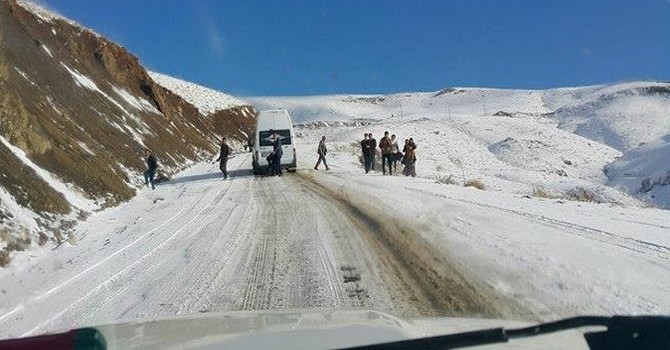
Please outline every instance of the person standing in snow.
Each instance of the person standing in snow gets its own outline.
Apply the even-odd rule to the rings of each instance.
[[[408,145],[405,147],[406,151],[403,158],[403,163],[405,166],[403,171],[405,176],[409,176],[416,177],[415,166],[416,160],[415,149],[408,141]]]
[[[155,184],[154,177],[155,177],[158,165],[157,164],[157,159],[149,149],[145,149],[145,159],[148,169],[144,172],[145,186],[150,184],[152,189],[155,189]]]
[[[397,164],[400,159],[401,159],[402,155],[400,152],[398,143],[395,134],[391,134],[391,155],[393,167],[395,172],[397,173]]]
[[[404,156],[402,162],[404,166],[403,172],[405,176],[410,176],[415,177],[416,175],[415,169],[416,157],[415,150],[416,146],[413,142],[412,138],[405,140],[405,145],[403,150]]]
[[[227,164],[228,158],[230,154],[230,148],[227,144],[226,141],[226,137],[223,137],[221,141],[220,147],[221,147],[219,158],[215,161],[220,161],[220,169],[224,175],[224,179],[227,179],[228,175],[227,168]]]
[[[386,165],[388,165],[389,171],[389,175],[392,175],[392,159],[391,155],[392,143],[388,131],[385,131],[384,136],[379,143],[379,147],[381,151],[382,155],[382,165],[383,175],[386,175]]]
[[[281,161],[282,156],[283,152],[281,141],[281,137],[273,130],[270,131],[274,140],[273,145],[273,150],[271,154],[272,162],[273,174],[278,176],[282,176]]]
[[[370,169],[374,171],[375,169],[375,164],[376,152],[377,142],[374,138],[372,133],[369,133],[369,139],[368,143],[369,147],[368,149],[369,153],[369,157]]]
[[[367,173],[369,172],[370,168],[369,157],[369,153],[368,149],[369,145],[369,135],[370,134],[366,133],[364,134],[364,138],[360,143],[363,156],[365,171]]]
[[[325,142],[326,138],[325,136],[322,136],[321,142],[320,140],[317,150],[317,153],[319,157],[317,162],[314,168],[314,170],[318,170],[318,166],[320,165],[322,161],[326,168],[326,170],[329,170],[329,166],[327,164],[326,160],[326,156],[327,150]]]

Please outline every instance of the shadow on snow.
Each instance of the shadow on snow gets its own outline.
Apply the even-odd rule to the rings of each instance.
[[[173,185],[185,183],[197,183],[221,180],[223,179],[223,174],[219,171],[215,172],[177,177],[172,178],[171,180],[160,185]],[[228,171],[228,179],[239,177],[253,177],[254,175],[252,169],[234,169]]]

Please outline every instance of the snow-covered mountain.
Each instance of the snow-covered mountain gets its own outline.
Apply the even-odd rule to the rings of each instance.
[[[670,207],[670,200],[667,173],[670,169],[667,141],[670,134],[670,84],[661,82],[630,82],[621,84],[539,90],[516,90],[473,88],[450,88],[434,92],[403,93],[386,95],[339,95],[292,97],[258,97],[249,99],[258,109],[273,108],[287,108],[297,123],[305,123],[306,133],[329,133],[319,126],[336,125],[333,121],[359,120],[364,126],[348,128],[345,135],[337,135],[337,141],[356,141],[367,129],[379,137],[387,129],[402,139],[412,136],[422,144],[419,174],[425,177],[443,178],[451,174],[459,178],[483,178],[492,189],[517,193],[541,193],[551,196],[568,196],[587,189],[598,200],[612,202],[634,204],[632,196],[666,208]]]
[[[213,113],[235,107],[249,105],[241,100],[228,94],[193,83],[189,82],[167,75],[150,71],[149,74],[154,81],[170,90],[179,94],[180,96],[193,105],[204,115],[209,115]]]
[[[72,21],[29,2],[10,0],[0,0],[0,266],[8,246],[19,249],[32,244],[66,240],[74,224],[94,211],[115,205],[132,197],[143,183],[141,174],[145,168],[142,151],[149,147],[157,155],[162,172],[170,173],[211,155],[216,149],[217,140],[223,135],[242,141],[253,125],[253,109],[225,100],[226,109],[210,115],[202,115],[197,108],[181,97],[181,91],[172,91],[155,82],[136,58],[122,47]]]

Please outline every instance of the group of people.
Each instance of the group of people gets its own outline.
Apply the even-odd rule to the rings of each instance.
[[[378,146],[381,152],[382,169],[383,175],[390,174],[397,173],[397,165],[400,161],[404,166],[403,173],[406,176],[416,177],[415,165],[416,161],[416,155],[415,151],[417,146],[413,138],[405,139],[404,147],[401,151],[395,134],[389,136],[389,132],[385,131],[384,136],[378,144],[372,133],[364,133],[364,139],[360,142],[365,170],[366,174],[371,170],[375,170],[375,162]],[[314,168],[316,171],[322,162],[328,171],[330,169],[326,160],[327,148],[325,142],[327,138],[323,135],[317,148],[318,159]]]
[[[363,156],[365,171],[367,174],[370,170],[374,170],[377,151],[378,146],[381,152],[382,168],[383,175],[386,175],[388,167],[388,174],[392,175],[394,171],[397,173],[397,163],[400,162],[404,165],[403,174],[406,176],[416,176],[415,168],[416,156],[415,152],[416,148],[416,144],[412,138],[406,139],[402,152],[400,150],[395,133],[389,136],[389,132],[385,131],[384,136],[378,144],[372,133],[365,133],[364,138],[360,143]]]
[[[378,146],[381,152],[382,168],[383,175],[387,174],[392,175],[395,170],[397,174],[397,162],[404,164],[403,175],[416,177],[415,165],[416,159],[416,144],[412,138],[407,139],[401,152],[395,134],[389,136],[389,132],[385,131],[384,136],[378,144],[372,133],[365,133],[364,138],[360,143],[364,161],[365,172],[368,173],[375,168],[375,162]],[[273,151],[266,157],[271,175],[282,176],[281,159],[283,154],[281,138],[275,131],[271,129],[270,136],[273,141]],[[144,172],[145,184],[155,190],[155,178],[158,165],[156,158],[148,148],[145,152],[145,159],[148,169]],[[223,137],[220,144],[220,155],[214,162],[219,162],[219,167],[223,174],[224,180],[228,178],[227,164],[231,151],[230,147],[227,143],[227,138]],[[327,138],[323,135],[317,148],[318,160],[314,167],[316,171],[322,162],[327,170],[331,170],[326,161],[327,148],[325,142]]]

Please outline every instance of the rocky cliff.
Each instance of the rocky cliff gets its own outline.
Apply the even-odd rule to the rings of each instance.
[[[164,172],[172,172],[212,154],[221,135],[242,140],[251,129],[254,119],[246,116],[254,110],[247,106],[238,106],[206,116],[178,95],[156,83],[136,58],[122,47],[68,20],[15,0],[0,0],[0,142],[0,248],[17,237],[27,240],[36,237],[62,239],[74,221],[85,218],[87,213],[117,204],[135,195],[144,167],[143,150],[150,147],[157,156]]]

